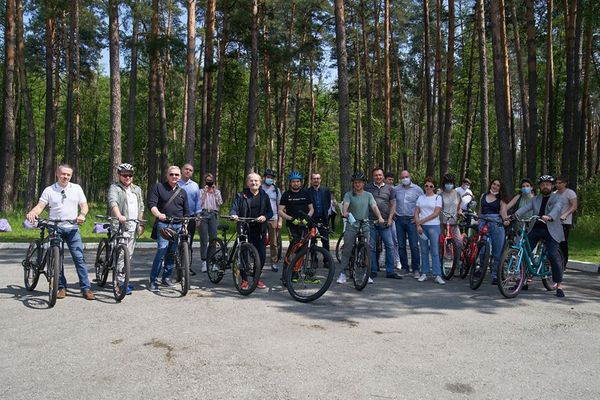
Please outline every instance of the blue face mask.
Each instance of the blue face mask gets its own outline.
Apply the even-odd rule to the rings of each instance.
[[[522,193],[525,194],[530,194],[531,192],[531,188],[529,187],[523,187],[521,190]]]
[[[450,183],[451,184],[445,184],[444,187],[446,191],[451,191],[454,187],[454,185]]]
[[[266,178],[265,180],[265,184],[269,185],[269,186],[273,184],[273,179],[271,178]]]

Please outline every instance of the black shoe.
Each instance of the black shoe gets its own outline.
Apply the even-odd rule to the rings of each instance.
[[[401,276],[396,273],[392,273],[390,274],[386,274],[386,278],[393,279],[403,279],[402,276]]]
[[[374,271],[373,270],[370,274],[370,278],[373,279],[377,277],[378,273]]]
[[[528,284],[524,284],[526,285],[523,285],[522,290],[528,290]]]
[[[190,268],[189,270],[190,276],[195,276],[196,274],[196,272]]]
[[[565,296],[564,291],[561,289],[557,289],[556,292],[556,296],[560,298],[566,297]]]
[[[497,278],[493,278],[491,282],[491,285],[496,285],[498,284],[498,280]]]

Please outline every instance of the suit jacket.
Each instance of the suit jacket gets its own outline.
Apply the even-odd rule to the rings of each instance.
[[[321,215],[317,215],[316,207],[315,209],[315,213],[312,217],[327,219],[329,215],[329,210],[331,206],[331,193],[328,188],[321,185],[320,189],[322,192],[322,196],[323,202],[322,207],[323,209]],[[311,186],[307,190],[313,202],[313,207],[315,207],[316,190]]]
[[[545,211],[545,215],[550,216],[553,220],[547,222],[547,228],[552,238],[559,243],[564,241],[564,234],[561,221],[560,219],[561,211],[566,201],[559,195],[552,193],[547,203]],[[543,194],[542,196],[541,194],[536,196],[524,206],[518,209],[515,214],[520,217],[527,213],[528,211],[533,212],[533,215],[538,215],[541,207]],[[529,231],[533,229],[534,224],[530,224]]]

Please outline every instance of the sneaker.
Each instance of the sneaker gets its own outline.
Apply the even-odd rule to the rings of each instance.
[[[564,291],[561,289],[559,287],[556,291],[556,297],[562,298],[565,297]]]
[[[57,293],[56,299],[64,299],[66,297],[67,293],[65,288],[60,288]]]
[[[347,278],[344,272],[341,272],[336,282],[338,284],[345,284],[347,280]]]
[[[368,284],[373,284],[374,282],[372,278],[370,276],[368,279]]]
[[[304,283],[315,284],[320,284],[320,279],[313,277],[307,277],[304,279]]]
[[[92,291],[88,289],[83,291],[83,297],[87,300],[94,300],[96,299],[95,295]]]
[[[402,265],[400,261],[397,261],[395,267],[398,270],[404,273],[405,274],[409,271],[402,270]]]
[[[247,290],[249,288],[249,284],[248,281],[244,280],[243,280],[240,286],[240,289],[245,290]]]
[[[394,272],[393,273],[387,274],[386,273],[386,278],[391,279],[404,279],[400,275]]]
[[[201,272],[207,272],[207,265],[206,260],[202,260],[201,263]]]
[[[196,272],[192,269],[190,268],[189,270],[190,276],[195,276],[196,274]],[[205,270],[201,271],[204,272],[205,272]]]
[[[150,291],[153,292],[160,292],[160,289],[157,283],[154,282],[150,284]]]
[[[419,271],[415,271],[413,272],[413,276],[415,279],[419,279],[421,276],[421,275]]]
[[[377,273],[376,271],[372,271],[370,274],[370,279],[375,278],[377,277]]]
[[[262,280],[258,280],[257,287],[259,289],[266,289],[267,287],[263,281]]]
[[[435,281],[434,279],[435,283],[442,285],[445,285],[446,283],[442,278],[442,277],[438,275],[437,277],[436,275]]]
[[[423,282],[427,280],[427,276],[426,274],[422,274],[418,277],[418,281],[421,282]]]
[[[133,285],[129,284],[127,288],[126,295],[131,295],[134,288]]]
[[[272,271],[274,272],[278,272],[279,270],[279,265],[278,267],[277,263],[272,263],[271,268]]]
[[[172,281],[170,278],[163,278],[162,281],[162,285],[165,286],[169,287],[171,288],[176,286]]]

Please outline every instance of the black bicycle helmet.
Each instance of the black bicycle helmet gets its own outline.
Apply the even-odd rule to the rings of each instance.
[[[300,172],[296,171],[292,171],[288,176],[288,179],[289,181],[294,180],[303,180],[304,178],[302,174]]]
[[[162,238],[169,241],[175,241],[176,237],[177,237],[177,233],[174,229],[166,227],[167,228],[160,228],[159,232]]]
[[[270,168],[268,168],[264,170],[263,176],[271,176],[275,177],[277,172]]]
[[[538,185],[544,182],[549,182],[554,183],[555,179],[552,175],[543,175],[538,178]]]
[[[123,172],[134,172],[134,168],[131,164],[127,163],[122,163],[117,167],[117,171],[119,174]]]
[[[357,180],[366,181],[367,179],[364,173],[360,172],[361,171],[356,171],[352,176],[351,178],[353,182],[354,181]]]

